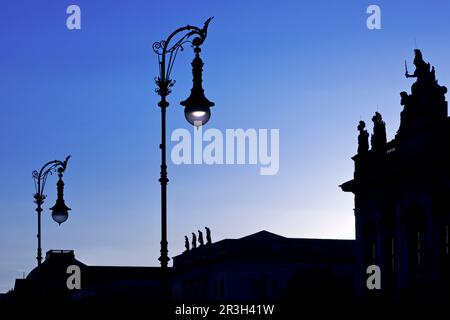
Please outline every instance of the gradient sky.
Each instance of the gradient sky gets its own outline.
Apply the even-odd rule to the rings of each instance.
[[[404,79],[404,59],[408,59],[411,72],[415,38],[425,60],[436,66],[437,77],[442,85],[450,85],[449,1],[288,1],[284,0],[220,1],[154,1],[52,0],[2,2],[0,8],[0,205],[0,293],[13,287],[14,279],[28,273],[36,264],[36,219],[31,172],[48,161],[72,155],[65,177],[65,199],[72,211],[68,221],[60,226],[53,222],[48,209],[54,204],[56,193],[56,176],[50,177],[47,184],[43,218],[43,249],[74,249],[78,259],[90,265],[158,265],[160,230],[159,142],[160,116],[153,78],[157,75],[157,59],[151,48],[153,42],[164,38],[176,28],[189,24],[201,26],[208,16],[214,16],[202,54],[204,62],[204,87],[208,98],[216,103],[207,128],[280,128],[280,170],[276,176],[261,176],[255,165],[175,166],[169,162],[169,255],[182,253],[185,235],[207,226],[211,227],[213,240],[241,237],[263,229],[289,237],[354,238],[353,197],[340,191],[338,185],[352,177],[353,163],[350,158],[357,149],[357,122],[363,118],[371,131],[371,116],[378,110],[386,121],[389,140],[399,127],[399,91],[410,90],[412,79]],[[178,56],[173,73],[176,84],[169,98],[168,133],[177,128],[189,128],[179,102],[189,96],[193,52],[189,47]],[[66,30],[66,8],[71,4],[80,5],[82,13],[82,31]],[[378,3],[382,12],[382,30],[367,30],[366,7]]]

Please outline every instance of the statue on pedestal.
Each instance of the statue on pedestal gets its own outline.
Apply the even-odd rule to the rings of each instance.
[[[199,245],[202,246],[204,245],[203,234],[199,229],[198,232],[199,237],[198,235],[198,237]]]
[[[189,244],[189,240],[187,236],[183,237],[185,238],[185,251],[189,251],[190,249]]]
[[[414,51],[415,53],[415,57],[413,62],[416,68],[413,74],[409,74],[405,62],[405,74],[406,78],[408,78],[412,77],[417,78],[417,82],[421,82],[432,79],[431,78],[431,76],[434,76],[434,68],[433,66],[431,73],[430,70],[430,63],[426,63],[423,59],[421,51],[419,49],[415,49]]]
[[[386,134],[385,122],[382,119],[382,115],[378,112],[376,112],[372,119],[372,120],[374,124],[373,133],[371,138],[371,142],[372,150],[376,152],[380,151],[384,151],[386,146],[387,141]]]
[[[359,131],[360,132],[358,138],[358,154],[362,154],[368,151],[369,149],[369,140],[368,142],[369,135],[367,131],[365,128],[366,125],[364,121],[359,121],[359,124],[357,128]]]
[[[197,247],[197,238],[195,233],[192,233],[192,249],[198,248]]]
[[[430,63],[426,63],[423,59],[421,51],[415,48],[414,53],[415,53],[414,64],[416,68],[413,74],[408,74],[407,66],[405,60],[405,76],[408,78],[416,78],[416,81],[412,84],[410,96],[404,91],[400,93],[401,99],[401,104],[404,108],[401,114],[401,122],[398,134],[405,136],[425,126],[433,125],[436,121],[445,120],[447,117],[447,103],[445,100],[445,94],[448,88],[439,85],[435,75],[435,68],[430,66]]]
[[[211,236],[211,232],[209,228],[207,227],[205,227],[206,231],[206,236],[207,244],[211,244],[212,243]]]

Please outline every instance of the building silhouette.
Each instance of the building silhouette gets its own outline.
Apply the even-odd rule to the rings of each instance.
[[[450,174],[450,120],[447,114],[447,103],[444,96],[447,91],[446,87],[439,85],[435,77],[435,69],[423,60],[420,50],[416,49],[414,63],[416,70],[412,76],[406,72],[406,76],[417,78],[411,88],[411,94],[400,92],[402,109],[400,127],[394,139],[387,142],[385,124],[378,111],[373,118],[373,131],[370,151],[368,140],[369,135],[365,129],[365,124],[362,120],[359,125],[358,152],[354,157],[355,169],[353,179],[341,185],[342,191],[354,193],[355,199],[356,254],[355,277],[355,296],[359,299],[379,299],[387,301],[423,301],[434,302],[449,298],[449,274]],[[381,272],[381,290],[368,290],[366,283],[367,275],[366,270],[369,265],[379,265]]]
[[[352,280],[354,263],[354,240],[310,239],[287,238],[266,231],[262,231],[239,239],[226,239],[213,243],[209,243],[187,251],[173,258],[173,267],[169,269],[172,301],[225,301],[230,300],[259,301],[264,300],[277,301],[298,296],[299,290],[308,285],[320,291],[322,299],[330,284],[329,280],[333,278],[334,290],[340,291],[339,295],[351,299]],[[77,260],[72,250],[49,250],[41,266],[34,269],[23,279],[17,279],[12,297],[17,301],[33,301],[37,300],[96,302],[114,301],[140,303],[159,303],[161,296],[161,271],[159,267],[139,267],[89,266]],[[67,268],[73,265],[80,267],[81,288],[72,290],[67,287]]]
[[[157,301],[160,293],[160,281],[161,271],[159,267],[100,266],[89,266],[77,260],[72,250],[51,250],[46,253],[45,259],[41,266],[35,268],[23,279],[16,279],[13,295],[15,301],[41,301],[66,302],[71,301],[94,302],[102,302],[113,301],[130,302]],[[67,268],[74,265],[80,268],[81,289],[69,289],[67,282],[70,275]]]
[[[231,300],[254,301],[287,301],[296,306],[300,300],[303,304],[333,302],[446,302],[450,297],[449,233],[450,215],[450,119],[447,114],[446,89],[436,81],[434,68],[424,61],[420,50],[415,50],[415,74],[405,76],[416,78],[411,88],[411,94],[401,92],[402,113],[400,127],[394,139],[387,141],[385,122],[377,111],[373,117],[373,132],[370,137],[362,120],[357,127],[359,131],[357,153],[353,158],[355,167],[353,179],[340,185],[343,191],[353,193],[355,197],[355,220],[356,240],[310,239],[287,238],[266,231],[262,231],[239,239],[227,239],[212,243],[209,227],[206,234],[207,243],[202,240],[198,246],[195,232],[192,247],[185,236],[186,251],[173,258],[173,267],[169,269],[171,295],[174,301],[227,301]],[[157,267],[141,267],[89,266],[75,259],[74,251],[50,250],[42,266],[36,268],[24,279],[17,279],[14,290],[7,295],[0,295],[0,300],[17,300],[52,299],[58,301],[130,301],[159,302],[161,295],[161,269]],[[81,289],[71,290],[67,288],[67,268],[71,265],[79,266],[82,276]],[[381,274],[381,289],[371,291],[367,285],[367,268],[372,265],[379,266]],[[200,231],[199,238],[204,239]]]
[[[298,285],[300,281],[306,284],[312,274],[341,280],[340,287],[350,298],[354,261],[354,240],[308,239],[287,238],[265,231],[261,231],[239,239],[227,239],[190,250],[173,258],[173,272],[172,281],[173,299],[182,301],[209,300],[234,300],[255,301],[266,300],[279,301],[286,297],[289,287]],[[324,293],[328,290],[322,286],[320,290]],[[319,288],[319,282],[314,285]]]

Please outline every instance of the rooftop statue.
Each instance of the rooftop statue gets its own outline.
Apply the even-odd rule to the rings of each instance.
[[[375,152],[384,150],[387,142],[386,133],[385,123],[382,119],[382,117],[380,113],[379,112],[375,112],[375,114],[372,119],[372,120],[374,124],[373,133],[371,139],[372,150],[376,151]]]
[[[192,233],[192,249],[198,248],[197,247],[197,238],[195,233]]]
[[[401,105],[405,106],[401,114],[401,123],[398,134],[408,134],[423,126],[430,125],[436,121],[447,118],[447,103],[444,96],[447,91],[447,87],[439,85],[435,75],[435,68],[430,66],[431,65],[423,60],[422,52],[418,49],[414,50],[415,55],[414,60],[415,70],[413,74],[408,73],[406,61],[405,62],[405,74],[406,78],[416,78],[416,81],[411,85],[411,95],[404,91],[400,93],[401,99]]]
[[[366,125],[364,121],[359,121],[359,124],[357,128],[358,129],[360,133],[358,137],[358,154],[361,154],[367,152],[369,149],[369,143],[368,139],[369,137],[369,133],[365,129]]]
[[[184,251],[189,251],[190,249],[189,244],[189,240],[187,236],[185,236],[185,248],[186,250]]]
[[[203,234],[199,229],[198,232],[198,237],[199,245],[202,246],[204,245]]]
[[[206,236],[207,244],[211,244],[212,242],[211,236],[211,232],[210,228],[206,227],[205,226],[206,232]]]
[[[426,63],[423,59],[421,51],[419,49],[415,49],[414,51],[415,53],[415,57],[413,62],[416,68],[413,74],[411,75],[409,74],[406,65],[406,61],[405,64],[405,76],[408,78],[413,77],[417,78],[417,81],[420,82],[433,79],[429,76],[433,75],[434,77],[434,66],[431,72],[430,69],[430,63]]]

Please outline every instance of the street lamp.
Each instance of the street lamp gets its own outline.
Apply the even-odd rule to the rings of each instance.
[[[192,42],[194,46],[195,57],[192,62],[193,72],[193,87],[190,96],[184,101],[180,102],[181,105],[185,107],[185,112],[184,110],[186,120],[191,124],[197,126],[203,125],[207,123],[211,115],[210,111],[210,107],[214,106],[214,103],[210,101],[205,97],[203,88],[202,87],[202,79],[203,63],[199,55],[201,50],[199,46],[201,43],[196,45],[201,39],[196,37]]]
[[[202,73],[203,63],[199,55],[201,50],[200,45],[206,40],[208,26],[212,18],[209,18],[204,24],[202,29],[189,25],[178,29],[169,35],[167,39],[153,43],[153,50],[157,54],[159,63],[159,76],[155,78],[157,87],[156,91],[160,98],[158,105],[161,109],[161,170],[160,174],[161,194],[161,247],[159,260],[164,273],[168,266],[169,259],[168,254],[167,229],[167,184],[169,180],[167,176],[166,153],[166,109],[169,104],[165,98],[171,93],[171,88],[175,82],[170,76],[176,56],[179,50],[183,51],[183,45],[190,42],[194,48],[195,56],[192,63],[193,85],[190,96],[179,104],[185,107],[185,116],[188,122],[196,126],[204,125],[210,119],[210,107],[215,105],[205,97],[202,85]],[[196,36],[192,41],[189,38]],[[174,40],[176,35],[178,40]]]
[[[38,266],[40,266],[42,262],[41,237],[41,219],[42,205],[47,196],[43,194],[47,178],[49,174],[53,174],[53,172],[58,172],[57,193],[57,199],[55,205],[49,210],[52,210],[52,219],[59,224],[59,225],[67,220],[70,208],[66,206],[63,196],[64,183],[62,180],[63,172],[65,171],[70,155],[64,161],[54,160],[47,163],[42,167],[40,171],[33,171],[32,176],[34,180],[36,192],[33,196],[37,206],[36,210],[38,217],[38,231],[37,235],[38,241],[37,256]]]

